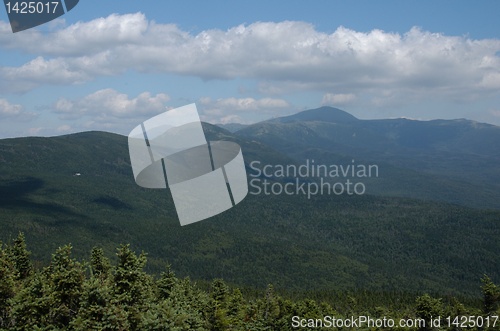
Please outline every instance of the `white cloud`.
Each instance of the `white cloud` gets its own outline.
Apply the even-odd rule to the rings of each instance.
[[[13,119],[21,121],[28,121],[32,119],[37,116],[37,114],[25,111],[24,107],[19,104],[11,104],[8,100],[4,99],[0,99],[0,119],[8,119],[12,120]]]
[[[349,104],[350,103],[356,99],[355,95],[351,93],[343,94],[336,94],[328,93],[323,96],[322,101],[322,105],[331,105],[336,106]]]
[[[31,28],[20,34],[13,34],[8,23],[0,21],[0,54],[7,49],[0,65],[0,94],[7,97],[10,92],[27,92],[25,99],[32,105],[43,91],[28,93],[34,89],[48,85],[61,86],[86,83],[103,76],[119,76],[131,70],[139,88],[147,73],[191,76],[207,80],[235,80],[234,85],[243,81],[247,88],[241,89],[238,97],[217,99],[201,98],[197,103],[203,120],[214,123],[250,123],[276,116],[281,116],[300,110],[284,100],[297,92],[314,91],[293,96],[294,102],[304,95],[302,109],[313,97],[324,105],[345,106],[350,111],[367,112],[373,110],[399,116],[403,114],[417,118],[466,116],[500,125],[500,115],[497,105],[500,98],[500,39],[474,39],[464,36],[450,36],[414,28],[404,33],[391,33],[379,30],[359,32],[341,26],[331,33],[321,32],[311,24],[297,21],[263,22],[236,26],[227,30],[213,29],[195,33],[184,30],[173,24],[161,24],[150,20],[142,13],[110,16],[68,25],[62,19],[45,26],[43,33]],[[143,120],[163,111],[170,99],[168,95],[136,91],[130,96],[109,88],[78,98],[61,98],[51,106],[61,119],[54,124],[50,115],[26,125],[33,126],[33,134],[102,129],[125,133]],[[6,128],[11,122],[32,119],[37,115],[27,111],[21,106],[0,98],[0,116]],[[195,98],[190,92],[181,91],[177,101]],[[51,89],[42,103],[51,103],[55,89]],[[107,78],[99,81],[100,86],[114,80]],[[209,95],[198,91],[193,95]],[[467,103],[477,101],[474,106]],[[224,94],[231,92],[231,86]]]
[[[96,120],[100,120],[105,122],[111,119],[116,119],[145,117],[166,111],[166,104],[170,99],[168,95],[161,93],[153,96],[148,92],[143,92],[133,99],[128,96],[113,89],[103,89],[76,100],[69,100],[65,98],[60,98],[52,107],[56,113],[60,114],[61,118],[66,119],[74,119],[86,116]]]
[[[0,117],[13,117],[18,116],[23,112],[23,108],[21,105],[17,104],[13,104],[9,103],[6,99],[0,99]]]
[[[32,54],[44,54],[50,56],[67,56],[71,57],[80,56],[85,56],[89,54],[96,54],[121,45],[139,44],[141,39],[145,34],[148,26],[148,22],[143,14],[131,14],[119,15],[113,14],[105,18],[98,18],[88,22],[78,22],[72,25],[66,27],[63,21],[59,21],[57,25],[52,25],[52,29],[58,29],[48,33],[41,33],[35,29],[30,29],[23,32],[23,37],[21,38],[11,32],[10,24],[4,22],[0,22],[0,43],[4,48],[11,49],[19,49]]]
[[[492,72],[484,75],[481,81],[480,85],[486,89],[495,90],[500,90],[500,69],[499,72]]]
[[[0,68],[0,77],[2,77],[0,84],[3,90],[18,92],[26,92],[34,88],[43,84],[54,84],[56,85],[81,83],[91,78],[88,71],[80,70],[70,69],[70,63],[62,58],[45,60],[43,57],[38,57],[19,67],[4,67]]]
[[[154,95],[148,92],[141,93],[137,96],[132,98],[127,95],[112,89],[103,89],[78,99],[71,99],[61,98],[54,103],[51,107],[53,111],[59,115],[59,119],[63,121],[55,131],[59,133],[76,132],[90,130],[100,130],[116,132],[123,134],[127,134],[131,129],[144,120],[167,110],[166,104],[170,99],[167,94],[161,93]]]
[[[233,27],[225,31],[217,29],[203,31],[195,35],[172,24],[159,24],[149,20],[141,13],[123,15],[112,15],[87,22],[80,22],[43,35],[32,28],[21,38],[15,38],[6,23],[0,23],[0,47],[36,54],[36,58],[22,66],[0,67],[1,88],[6,91],[26,91],[44,84],[69,84],[87,81],[102,75],[117,75],[129,70],[150,73],[165,73],[186,75],[208,79],[228,79],[239,78],[256,79],[260,85],[260,92],[277,95],[302,90],[313,90],[325,93],[334,90],[338,95],[353,94],[370,94],[376,103],[384,103],[387,98],[382,92],[390,90],[392,99],[404,98],[427,99],[434,96],[467,100],[498,93],[500,85],[500,39],[475,40],[460,36],[448,36],[415,28],[404,34],[390,33],[379,30],[360,32],[342,27],[330,34],[318,31],[310,23],[291,21],[277,22],[261,22]]]

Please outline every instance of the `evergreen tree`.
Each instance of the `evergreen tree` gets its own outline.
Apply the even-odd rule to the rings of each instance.
[[[172,270],[170,264],[168,264],[166,268],[167,269],[166,271],[161,273],[160,278],[157,282],[158,291],[158,295],[160,299],[168,299],[174,287],[178,282],[178,279],[176,278],[175,274]]]
[[[16,269],[18,273],[17,277],[22,280],[26,278],[32,274],[33,268],[30,258],[31,253],[27,249],[24,233],[20,232],[17,238],[13,241],[12,245],[8,249],[8,253],[13,262]]]
[[[152,299],[152,278],[144,272],[143,269],[147,261],[146,256],[143,252],[138,256],[131,250],[129,245],[122,245],[118,250],[117,255],[118,259],[118,263],[114,269],[113,276],[113,294],[118,305],[123,305],[128,315],[128,321],[130,326],[130,330],[141,330],[142,320],[144,312],[148,310],[148,304]]]
[[[425,321],[425,325],[419,328],[419,331],[425,331],[434,330],[431,326],[431,318],[437,318],[438,316],[442,316],[443,308],[442,304],[441,299],[435,299],[431,297],[427,294],[425,294],[416,299],[416,313],[417,317]]]
[[[100,330],[104,331],[113,330],[129,330],[128,315],[122,306],[117,304],[112,295],[112,289],[109,279],[104,279],[97,276],[93,276],[84,283],[83,287],[80,307],[77,316],[71,323],[71,327],[76,331],[95,330]]]
[[[71,258],[72,245],[67,245],[57,249],[55,254],[53,255],[51,265],[45,270],[49,283],[49,288],[48,299],[50,300],[51,310],[50,314],[55,326],[62,327],[67,327],[72,319],[78,313],[80,297],[82,293],[82,287],[84,279],[84,272],[82,264]]]
[[[10,325],[10,305],[9,300],[14,297],[15,293],[16,285],[15,279],[17,278],[17,273],[15,269],[14,265],[7,255],[5,250],[0,242],[0,328],[4,328]]]
[[[279,309],[279,304],[278,302],[280,298],[276,296],[273,285],[269,284],[266,291],[265,303],[265,307],[264,318],[269,320],[274,318],[278,316],[280,312]]]
[[[90,277],[83,284],[79,311],[76,317],[71,323],[72,328],[77,331],[90,330],[129,330],[128,314],[123,305],[119,304],[117,299],[113,296],[113,279],[111,273],[111,265],[109,260],[105,256],[102,248],[95,247],[91,249],[90,264]]]
[[[214,279],[208,291],[202,290],[188,278],[178,279],[169,266],[156,282],[143,270],[147,261],[144,253],[137,255],[126,245],[121,246],[117,253],[118,261],[113,267],[100,248],[92,248],[88,273],[83,272],[85,265],[71,258],[71,245],[61,247],[53,254],[51,264],[42,270],[34,270],[24,257],[29,257],[23,237],[19,237],[15,245],[3,249],[0,243],[0,330],[123,330],[163,330],[182,331],[228,330],[235,331],[292,330],[291,317],[296,315],[306,319],[316,319],[325,316],[343,317],[365,315],[376,317],[389,316],[396,318],[415,316],[424,320],[426,324],[420,331],[431,330],[430,320],[438,316],[477,315],[479,304],[472,308],[461,303],[456,299],[450,298],[445,308],[441,299],[433,298],[426,294],[417,298],[416,303],[413,297],[396,294],[397,300],[384,299],[383,304],[375,299],[374,292],[333,293],[335,308],[326,303],[310,299],[294,300],[282,298],[270,284],[264,293],[246,290],[244,297],[240,289],[230,287],[221,279]],[[482,280],[483,308],[485,314],[494,315],[498,314],[499,288],[485,275]],[[20,270],[30,270],[24,278],[19,277]]]
[[[12,310],[13,330],[26,331],[35,330],[36,327],[43,328],[53,325],[49,318],[52,306],[48,293],[50,292],[49,286],[49,282],[45,274],[39,273],[35,273],[35,274],[16,295],[12,301]]]
[[[151,303],[144,317],[143,328],[150,330],[186,330],[201,331],[209,329],[208,320],[208,309],[210,301],[207,293],[195,288],[188,278],[181,280],[175,277],[175,274],[168,265],[167,271],[163,273],[161,277],[157,282],[157,300]]]
[[[51,264],[41,272],[35,274],[35,276],[13,300],[13,318],[16,330],[32,330],[37,327],[44,328],[48,328],[67,329],[71,321],[78,311],[81,289],[84,277],[82,265],[71,258],[71,244],[57,249],[55,254],[53,254]]]
[[[94,247],[91,251],[90,264],[91,262],[91,270],[93,274],[102,278],[106,278],[109,274],[111,267],[109,260],[105,257],[104,252],[102,248]]]
[[[482,288],[481,286],[483,297],[483,313],[486,315],[491,315],[496,312],[497,307],[500,300],[500,290],[491,280],[487,275],[484,275],[482,279],[481,278],[482,284]]]
[[[212,283],[210,288],[212,303],[212,309],[210,319],[212,326],[212,330],[226,330],[230,324],[228,317],[227,304],[229,296],[229,288],[222,279],[215,279]]]
[[[245,318],[245,301],[241,292],[238,288],[232,290],[232,292],[228,301],[227,316],[228,314],[229,325],[231,329],[241,329],[243,326],[243,322]]]

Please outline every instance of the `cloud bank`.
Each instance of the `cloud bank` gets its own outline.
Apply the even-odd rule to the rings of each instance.
[[[0,67],[0,78],[3,90],[22,92],[45,84],[60,85],[82,83],[103,75],[118,75],[130,69],[146,73],[161,73],[194,76],[205,80],[245,78],[256,79],[260,84],[260,92],[270,94],[289,93],[299,90],[315,90],[334,95],[370,93],[382,98],[388,94],[409,93],[418,97],[437,95],[460,99],[477,97],[497,92],[500,88],[500,39],[475,40],[460,36],[451,36],[423,31],[416,27],[404,34],[393,33],[376,30],[368,32],[358,32],[341,26],[330,34],[318,31],[309,23],[293,21],[275,22],[258,22],[248,25],[240,25],[227,30],[206,30],[194,35],[171,24],[159,24],[149,20],[141,13],[122,15],[114,15],[85,22],[80,22],[46,34],[31,30],[20,38],[10,33],[7,23],[0,23],[0,48],[21,50],[36,57],[22,65]]]
[[[461,112],[474,112],[475,119],[499,123],[500,113],[494,101],[500,99],[500,39],[472,39],[466,36],[451,36],[431,32],[415,27],[404,33],[396,33],[379,30],[360,32],[342,26],[330,33],[319,31],[314,25],[301,21],[261,22],[236,26],[226,30],[213,29],[194,34],[173,24],[163,24],[148,20],[142,13],[109,16],[66,26],[62,21],[45,33],[32,29],[13,35],[9,23],[0,21],[0,52],[4,52],[0,66],[0,118],[16,122],[35,120],[29,134],[61,133],[85,130],[105,130],[124,133],[143,119],[153,116],[172,106],[179,106],[179,100],[197,102],[203,120],[213,123],[250,123],[276,116],[282,116],[303,109],[291,103],[297,95],[317,98],[309,103],[361,109],[367,113],[374,108],[390,115],[393,108],[395,116],[426,117],[425,112],[431,116],[452,117],[455,112],[455,105],[462,107]],[[200,91],[171,100],[170,94],[143,92],[146,88],[126,94],[97,82],[94,92],[85,96],[43,100],[35,108],[55,113],[59,122],[49,124],[34,113],[28,112],[26,106],[4,99],[15,93],[27,93],[27,97],[39,94],[47,88],[85,84],[89,86],[93,82],[114,81],[129,72],[139,73],[140,79],[148,79],[148,74],[193,77],[206,81],[217,80],[238,85],[241,80],[253,86],[240,91],[241,95],[218,98]],[[451,102],[452,106],[445,110],[422,107],[412,113],[399,110],[411,104],[418,109],[418,103],[438,107]],[[51,119],[54,114],[44,114]]]

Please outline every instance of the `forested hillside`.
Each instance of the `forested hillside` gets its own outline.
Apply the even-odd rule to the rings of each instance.
[[[450,327],[444,326],[439,330],[458,330],[459,324],[453,324],[456,316],[474,316],[475,320],[491,327],[471,328],[467,330],[498,330],[500,290],[486,275],[477,283],[477,293],[482,294],[481,299],[464,302],[455,297],[434,297],[428,294],[412,295],[403,292],[383,296],[375,292],[361,291],[329,296],[321,301],[295,297],[275,291],[270,283],[264,291],[253,291],[227,285],[223,279],[214,279],[209,284],[200,286],[186,278],[179,278],[169,266],[157,278],[145,272],[147,257],[146,253],[136,254],[129,245],[121,245],[116,251],[116,262],[111,263],[100,248],[94,247],[84,261],[73,258],[71,245],[60,246],[52,255],[50,265],[34,268],[22,233],[10,243],[0,248],[0,330],[213,330],[283,330],[310,329],[314,326],[338,326],[356,322],[352,328],[358,330],[392,330],[392,327],[383,326],[377,328],[370,326],[368,318],[372,320],[373,325],[389,325],[391,321],[415,326],[397,328],[401,330],[431,330],[430,321],[433,316],[450,317]],[[343,327],[328,327],[334,330],[344,330]],[[364,323],[360,316],[367,318]]]
[[[293,291],[346,291],[358,289],[391,292],[403,289],[413,292],[431,292],[472,296],[477,295],[477,282],[485,273],[495,279],[500,277],[500,225],[500,211],[482,210],[439,202],[423,201],[395,197],[318,195],[310,199],[303,195],[249,195],[237,206],[208,220],[185,227],[180,227],[169,191],[143,189],[135,185],[129,162],[126,137],[102,132],[88,132],[60,137],[7,139],[0,141],[0,239],[5,242],[14,239],[19,231],[24,232],[33,249],[33,259],[36,265],[47,264],[53,250],[70,242],[74,245],[74,255],[81,260],[96,244],[112,257],[116,246],[127,243],[149,253],[148,271],[156,274],[162,271],[167,263],[171,263],[181,277],[189,276],[197,280],[223,278],[229,283],[263,289],[271,282],[278,289]],[[264,164],[287,164],[295,161],[261,143],[239,137],[213,126],[207,126],[207,135],[217,139],[233,139],[242,146],[246,163],[259,159]]]

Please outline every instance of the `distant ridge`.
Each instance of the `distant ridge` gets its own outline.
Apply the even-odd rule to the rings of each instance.
[[[216,124],[217,126],[229,131],[229,132],[233,133],[248,126],[248,125],[237,123],[228,123],[226,124]]]
[[[277,122],[286,123],[298,121],[317,121],[335,123],[352,123],[358,121],[358,119],[352,115],[344,111],[333,107],[325,106],[319,108],[308,110],[303,111],[293,115],[277,118],[270,121]]]
[[[376,185],[372,185],[370,193],[379,195],[400,196],[453,203],[478,208],[500,209],[500,151],[498,147],[500,140],[500,127],[462,119],[454,120],[433,120],[385,119],[369,120],[359,119],[339,109],[328,107],[321,107],[292,115],[252,124],[236,132],[237,136],[262,143],[278,151],[299,162],[309,159],[326,164],[334,164],[343,160],[361,160],[375,164],[383,165],[384,170]]]

